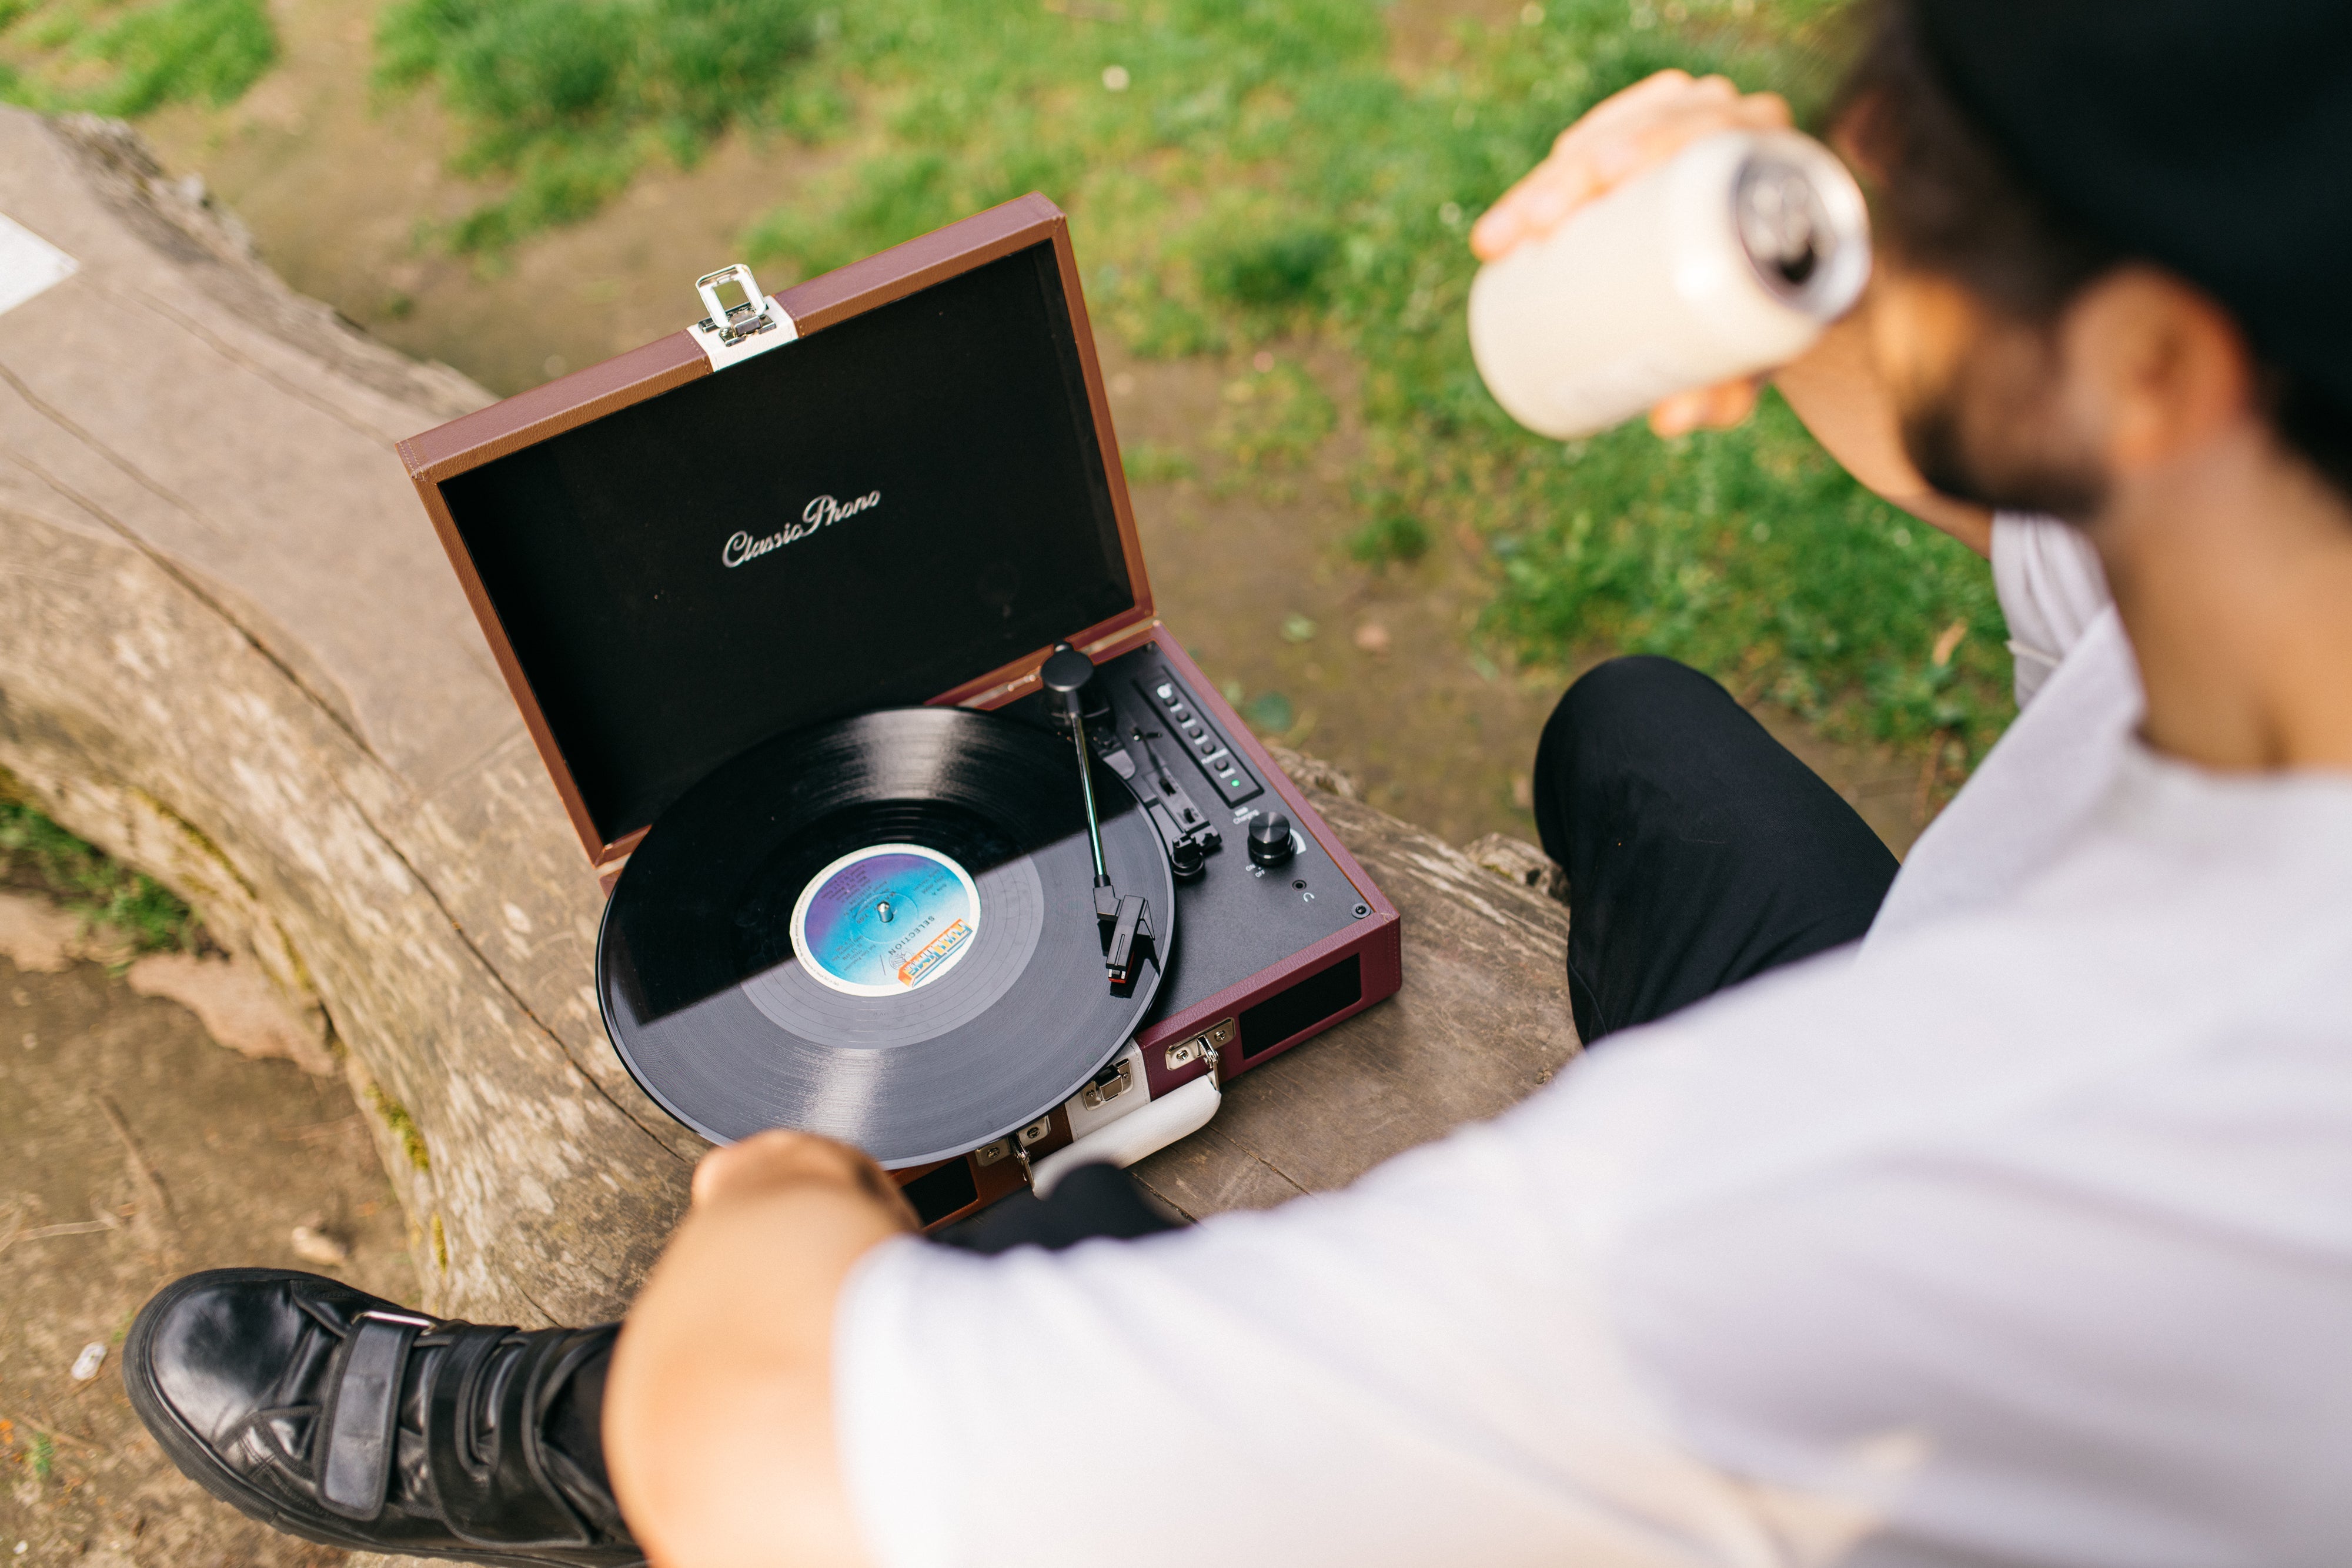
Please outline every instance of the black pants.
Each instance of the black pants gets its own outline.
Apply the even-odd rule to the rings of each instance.
[[[1655,1019],[1759,974],[1861,937],[1872,922],[1897,870],[1897,861],[1853,810],[1706,676],[1665,658],[1633,656],[1601,664],[1571,685],[1542,733],[1534,779],[1536,814],[1544,849],[1568,871],[1571,922],[1567,965],[1576,1025],[1588,1047],[1613,1031]]]
[[[1039,1199],[1028,1191],[1016,1192],[971,1218],[939,1231],[933,1239],[943,1244],[982,1253],[999,1253],[1026,1244],[1058,1249],[1095,1237],[1132,1238],[1171,1228],[1172,1224],[1143,1198],[1124,1171],[1108,1165],[1083,1166],[1066,1174],[1048,1198]]]
[[[1599,665],[1570,686],[1542,733],[1534,778],[1536,815],[1545,851],[1569,872],[1571,919],[1567,964],[1575,1024],[1587,1046],[1619,1030],[1653,1020],[1756,975],[1858,938],[1867,930],[1898,868],[1893,854],[1843,800],[1758,724],[1713,680],[1669,659],[1634,655]],[[1093,1166],[1072,1173],[1045,1201],[1020,1194],[940,1236],[946,1243],[992,1253],[1027,1243],[1059,1248],[1096,1235],[1137,1236],[1167,1227],[1119,1171]]]

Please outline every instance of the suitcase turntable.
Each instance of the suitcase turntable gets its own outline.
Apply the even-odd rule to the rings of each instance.
[[[400,449],[609,899],[597,946],[596,986],[608,1034],[632,1075],[667,1113],[715,1142],[791,1125],[853,1141],[896,1172],[926,1224],[938,1225],[1092,1158],[1127,1164],[1203,1124],[1229,1079],[1397,989],[1398,915],[1205,679],[1154,612],[1063,214],[1033,194],[769,298],[740,267],[698,282],[707,317],[697,327],[413,437]]]

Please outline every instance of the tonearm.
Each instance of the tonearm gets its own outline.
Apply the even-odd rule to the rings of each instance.
[[[1094,911],[1104,942],[1107,977],[1114,989],[1132,984],[1152,934],[1148,902],[1139,895],[1119,895],[1106,868],[1093,781],[1093,761],[1080,693],[1095,673],[1092,660],[1067,643],[1056,643],[1039,671],[1045,691],[1058,696],[1066,710],[1076,758],[1093,868]]]

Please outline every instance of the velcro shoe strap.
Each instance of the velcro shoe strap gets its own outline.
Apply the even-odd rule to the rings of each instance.
[[[383,1511],[395,1450],[395,1427],[401,1385],[410,1350],[420,1330],[419,1323],[362,1315],[341,1348],[341,1367],[331,1372],[320,1425],[324,1439],[317,1461],[321,1505],[335,1514],[357,1521],[373,1521]]]
[[[566,1337],[561,1330],[517,1333],[515,1329],[461,1327],[435,1375],[427,1406],[427,1455],[432,1481],[441,1515],[456,1535],[471,1543],[509,1548],[583,1546],[592,1537],[540,1463],[538,1424],[543,1414],[535,1396]]]

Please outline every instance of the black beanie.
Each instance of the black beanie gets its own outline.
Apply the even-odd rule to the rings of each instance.
[[[2352,0],[1914,0],[1929,49],[1957,97],[2025,177],[2059,208],[2120,249],[2163,265],[2204,287],[2232,311],[2263,358],[2303,379],[2339,409],[2352,413]]]

